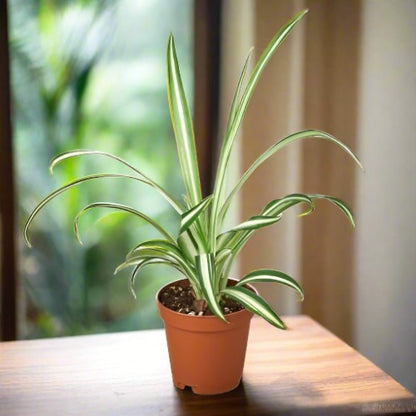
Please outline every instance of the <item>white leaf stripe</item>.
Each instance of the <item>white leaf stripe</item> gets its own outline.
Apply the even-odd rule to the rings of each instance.
[[[194,239],[193,240],[192,234],[188,231],[187,232],[180,234],[177,240],[177,242],[178,246],[190,263],[193,263],[195,257],[198,253],[198,246]]]
[[[259,216],[254,216],[252,217],[248,220],[234,227],[230,230],[228,231],[233,232],[244,230],[253,230],[273,224],[280,220],[281,216],[269,216],[261,215]]]
[[[279,317],[262,298],[250,290],[246,288],[238,286],[224,288],[221,293],[226,295],[240,303],[247,309],[256,314],[260,316],[273,325],[281,329],[286,329],[286,327],[282,320]]]
[[[267,204],[263,210],[261,216],[266,217],[273,217],[280,221],[283,211],[299,203],[305,203],[309,205],[310,209],[307,213],[311,212],[313,208],[313,203],[310,197],[305,194],[291,194],[280,199],[274,200]],[[246,243],[255,231],[255,229],[248,229],[244,231],[233,231],[221,234],[218,238],[217,242],[219,249],[227,247],[233,247],[234,255],[236,256]]]
[[[195,205],[201,201],[201,194],[199,174],[192,122],[190,111],[185,95],[176,54],[175,43],[171,34],[168,41],[167,58],[167,78],[169,107],[177,145],[179,159],[185,185],[190,202]]]
[[[304,294],[303,290],[296,280],[284,273],[276,270],[263,269],[261,270],[257,270],[249,273],[240,280],[235,286],[242,286],[245,284],[260,282],[272,282],[282,284],[292,288],[298,292],[302,301],[304,298]]]
[[[166,240],[160,239],[154,239],[150,240],[147,240],[137,245],[132,249],[128,253],[126,257],[127,258],[134,255],[138,252],[143,249],[157,249],[167,253],[171,252],[180,257],[183,257],[181,252],[174,241],[173,243]]]
[[[192,265],[188,262],[186,260],[183,253],[181,251],[176,245],[164,240],[150,240],[142,243],[137,246],[128,253],[125,260],[129,261],[146,256],[162,256],[167,259],[171,261],[176,262],[184,271],[186,275],[188,275],[190,280],[196,283],[195,273],[192,269]]]
[[[24,239],[29,248],[31,245],[30,240],[28,236],[28,231],[30,226],[34,219],[42,208],[56,197],[73,187],[74,187],[82,183],[98,179],[107,178],[121,178],[132,179],[143,183],[147,183],[146,180],[133,176],[122,174],[115,174],[99,173],[101,174],[96,174],[85,176],[73,181],[68,184],[61,187],[52,192],[39,203],[32,212],[26,222],[24,228]]]
[[[132,260],[123,262],[118,266],[117,267],[114,272],[114,275],[118,274],[120,271],[125,269],[129,267],[136,266],[140,264],[145,260],[152,259],[159,261],[161,263],[165,264],[174,268],[177,270],[186,277],[188,277],[188,276],[182,268],[176,263],[170,260],[160,256],[152,255],[154,256],[146,256],[142,258],[136,258]]]
[[[319,194],[311,194],[308,196],[312,199],[324,199],[329,201],[339,208],[347,217],[349,220],[352,226],[355,227],[355,223],[352,211],[351,210],[346,203],[341,200],[338,198],[332,196]]]
[[[210,202],[211,202],[212,198],[210,195],[198,204],[183,214],[182,215],[180,230],[180,234],[181,234],[187,230],[190,226],[202,212],[206,209]]]
[[[110,153],[106,152],[87,149],[80,149],[62,153],[51,160],[49,167],[50,174],[53,175],[53,168],[60,163],[65,160],[74,157],[86,155],[101,155],[115,160],[121,163],[129,168],[138,174],[144,179],[146,183],[150,185],[161,193],[161,194],[171,205],[180,215],[183,210],[179,203],[164,189],[158,184],[128,162],[121,158]]]
[[[203,254],[196,256],[196,264],[199,278],[201,279],[201,287],[205,298],[211,311],[219,318],[226,321],[222,311],[215,294],[215,290],[213,284],[215,276],[213,274],[214,270],[213,263],[213,258],[212,254],[203,253]]]
[[[228,247],[233,249],[235,256],[243,246],[257,229],[271,225],[272,225],[281,219],[283,215],[279,215],[281,214],[273,216],[263,216],[251,217],[254,218],[264,218],[259,221],[253,220],[253,223],[251,223],[251,219],[246,222],[239,225],[235,227],[227,232],[220,234],[217,239],[217,245],[219,250],[223,249]],[[270,217],[270,220],[266,219]]]
[[[234,119],[237,107],[238,100],[242,86],[248,66],[249,61],[253,52],[254,48],[252,47],[249,51],[248,55],[245,62],[238,81],[237,86],[235,90],[232,102],[229,116],[227,125],[226,134],[229,132],[231,126]]]
[[[254,171],[264,162],[278,151],[287,145],[298,140],[309,139],[322,139],[330,141],[336,144],[350,156],[363,170],[363,166],[357,156],[353,153],[351,149],[342,142],[333,136],[325,132],[318,130],[305,130],[303,131],[294,133],[282,139],[273,145],[257,158],[242,176],[225,201],[221,210],[220,216],[223,217],[228,209],[231,202],[235,195],[241,188]]]
[[[280,214],[287,209],[295,205],[300,203],[304,203],[308,204],[313,209],[313,204],[312,200],[308,195],[304,194],[292,194],[284,197],[280,199],[274,200],[268,203],[264,208],[262,212],[263,215],[276,215]]]
[[[216,256],[215,257],[215,262],[216,266],[218,266],[222,264],[232,253],[232,250],[227,248],[218,252]]]
[[[169,264],[169,262],[163,259],[152,258],[148,258],[137,264],[133,270],[130,277],[129,282],[129,289],[135,299],[137,298],[134,289],[135,278],[141,269],[150,264]]]
[[[183,274],[188,277],[194,287],[195,291],[199,294],[200,292],[198,280],[196,276],[191,263],[187,262],[183,252],[175,245],[165,240],[150,240],[142,243],[137,246],[128,253],[126,257],[126,263],[149,257],[154,257],[163,258],[178,266]]]
[[[214,190],[214,195],[212,207],[210,227],[211,241],[211,248],[215,249],[215,237],[217,233],[218,223],[224,218],[221,214],[222,209],[220,205],[224,190],[225,184],[225,178],[232,148],[238,129],[254,90],[261,74],[264,68],[278,47],[288,35],[293,28],[302,18],[306,14],[307,10],[303,10],[283,26],[276,34],[266,47],[256,64],[252,72],[230,126],[226,133],[221,149]]]
[[[233,250],[226,248],[217,253],[215,257],[215,265],[216,273],[214,286],[217,290],[222,283],[226,285],[227,280],[223,278],[221,282],[221,276],[228,276],[227,268],[228,268],[233,259]]]
[[[94,208],[107,208],[114,209],[122,211],[133,214],[142,219],[150,224],[164,236],[168,240],[173,243],[175,243],[175,239],[171,236],[167,230],[165,229],[158,223],[143,213],[131,207],[124,205],[116,203],[108,202],[97,202],[86,205],[77,215],[74,220],[74,230],[77,240],[82,244],[79,232],[79,221],[82,215],[83,215],[88,211]]]

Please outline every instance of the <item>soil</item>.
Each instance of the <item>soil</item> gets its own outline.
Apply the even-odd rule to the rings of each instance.
[[[163,305],[172,310],[183,314],[203,316],[214,315],[211,311],[204,300],[197,300],[191,286],[184,287],[180,285],[170,285],[160,293],[160,300]],[[237,302],[229,298],[225,298],[220,303],[224,314],[227,314],[238,311],[244,308]]]

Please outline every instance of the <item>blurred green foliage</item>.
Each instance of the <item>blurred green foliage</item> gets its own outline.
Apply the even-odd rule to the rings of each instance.
[[[178,196],[183,193],[172,130],[170,125],[165,83],[165,49],[169,31],[175,34],[188,96],[192,96],[192,0],[129,0],[107,1],[9,0],[10,41],[12,78],[14,144],[16,162],[20,230],[31,209],[51,190],[83,174],[106,171],[123,172],[115,162],[110,168],[108,159],[73,159],[56,168],[53,178],[48,175],[48,162],[54,155],[76,148],[90,148],[109,152],[124,158]],[[128,270],[114,278],[113,270],[121,262],[126,251],[154,233],[150,227],[129,216],[101,211],[91,212],[81,220],[84,247],[79,246],[72,232],[72,221],[77,212],[89,202],[110,201],[124,203],[153,214],[174,233],[179,225],[169,207],[157,193],[141,184],[131,184],[119,179],[108,179],[94,184],[85,184],[54,201],[38,218],[32,230],[33,250],[28,250],[20,239],[19,266],[22,291],[20,336],[24,338],[67,335],[159,327],[162,323],[157,316],[154,300],[155,293],[162,284],[176,278],[172,271],[161,266],[146,269],[137,281],[137,302],[132,298],[127,289]]]

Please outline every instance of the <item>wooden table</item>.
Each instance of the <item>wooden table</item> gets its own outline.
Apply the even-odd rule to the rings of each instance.
[[[416,413],[416,397],[373,364],[307,316],[285,317],[290,331],[278,331],[260,319],[253,318],[243,382],[234,392],[218,396],[196,396],[190,391],[181,391],[174,388],[171,382],[167,352],[163,330],[156,330],[27,341],[5,342],[0,344],[0,416],[51,415],[133,415],[137,416],[176,415],[232,416],[251,415],[315,415]]]

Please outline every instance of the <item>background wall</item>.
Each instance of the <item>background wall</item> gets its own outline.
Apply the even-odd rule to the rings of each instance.
[[[411,0],[396,2],[385,0],[365,0],[362,9],[362,62],[360,74],[359,143],[359,153],[366,168],[365,175],[358,175],[355,243],[355,275],[356,279],[355,296],[355,344],[360,351],[416,393],[416,209],[416,32],[414,23],[416,19],[416,2]]]

